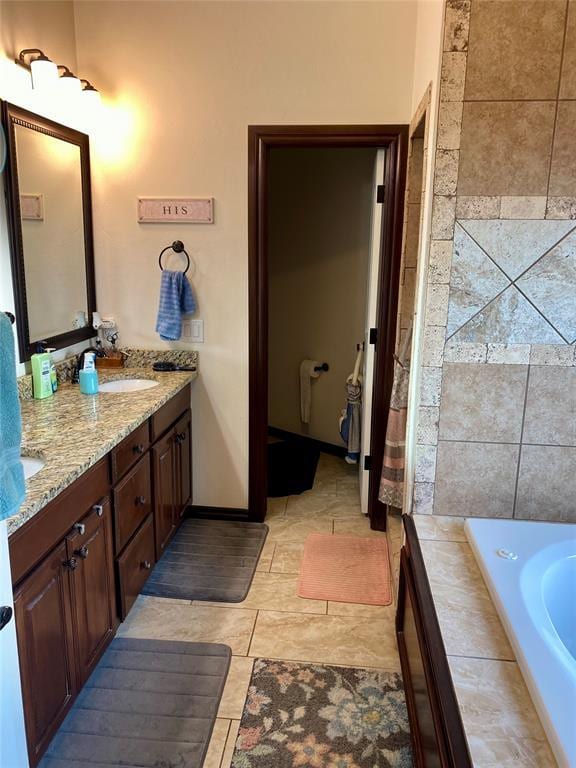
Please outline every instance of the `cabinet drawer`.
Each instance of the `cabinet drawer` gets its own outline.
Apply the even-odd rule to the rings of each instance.
[[[9,545],[13,585],[17,583],[67,534],[70,529],[93,505],[98,503],[109,491],[108,459],[104,457],[20,528],[9,539]]]
[[[143,524],[123,553],[117,560],[118,567],[121,619],[124,620],[146,581],[155,563],[154,550],[154,535],[152,515],[150,515]]]
[[[163,406],[160,410],[153,414],[150,420],[150,432],[152,441],[158,439],[184,412],[190,408],[191,392],[190,384],[189,384]]]
[[[142,456],[149,446],[149,429],[148,420],[142,424],[112,450],[111,455],[112,481],[115,482],[121,478]]]
[[[116,553],[120,553],[140,524],[152,511],[151,485],[150,478],[150,457],[147,453],[114,489],[115,541],[115,547]]]

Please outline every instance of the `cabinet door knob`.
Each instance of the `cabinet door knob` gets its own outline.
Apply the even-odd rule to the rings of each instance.
[[[81,523],[76,523],[73,527],[80,535],[84,535],[85,533],[85,524]]]
[[[141,496],[136,497],[135,502],[136,505],[145,505],[147,501],[146,497],[141,495]]]
[[[89,551],[88,547],[84,546],[82,546],[82,547],[76,550],[75,550],[74,554],[77,555],[83,559],[85,559],[88,557]]]
[[[92,510],[100,517],[104,516],[103,515],[103,505],[101,504],[95,504],[97,505],[93,505]]]
[[[133,446],[133,452],[137,454],[143,454],[144,452],[144,445],[142,444],[138,444]]]
[[[177,444],[182,444],[184,441],[186,436],[185,433],[177,433],[175,437],[175,440]]]
[[[70,570],[75,570],[78,566],[78,562],[75,557],[73,557],[63,563],[63,566]]]
[[[141,567],[146,570],[150,570],[151,569],[151,565],[150,561],[146,560],[145,560],[141,562]]]

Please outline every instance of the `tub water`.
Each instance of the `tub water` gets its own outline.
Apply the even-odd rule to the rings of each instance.
[[[513,520],[467,519],[465,526],[466,533],[510,641],[559,766],[565,768],[576,768],[576,525]]]

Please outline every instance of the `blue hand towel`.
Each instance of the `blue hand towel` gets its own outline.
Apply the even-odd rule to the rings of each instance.
[[[25,498],[25,484],[23,467],[20,458],[20,451],[22,428],[20,408],[16,378],[14,338],[10,321],[6,314],[0,311],[0,520],[14,515]]]
[[[190,284],[182,271],[175,271],[163,270],[161,276],[160,299],[156,326],[156,330],[160,335],[161,339],[168,341],[180,339],[182,330],[182,315],[195,312],[196,302]]]

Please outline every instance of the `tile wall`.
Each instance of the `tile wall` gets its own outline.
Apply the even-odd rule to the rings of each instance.
[[[576,295],[576,0],[447,0],[446,5],[426,308],[414,502],[414,512],[576,521]]]

